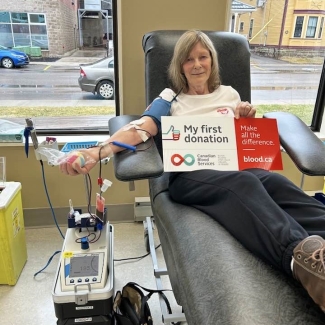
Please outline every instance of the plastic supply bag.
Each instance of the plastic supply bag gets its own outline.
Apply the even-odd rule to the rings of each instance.
[[[53,148],[44,147],[40,146],[39,148],[34,151],[41,156],[45,156],[49,164],[52,165],[57,166],[63,163],[69,163],[73,166],[76,165],[80,165],[78,166],[83,167],[87,164],[96,162],[94,159],[87,155],[86,151],[81,152],[77,150],[74,150],[67,153],[58,150]]]

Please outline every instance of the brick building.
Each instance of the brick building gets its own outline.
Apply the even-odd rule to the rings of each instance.
[[[41,47],[42,55],[53,57],[60,56],[79,47],[78,18],[78,3],[74,0],[24,0],[16,1],[0,0],[0,45],[9,47],[20,46],[37,46]]]

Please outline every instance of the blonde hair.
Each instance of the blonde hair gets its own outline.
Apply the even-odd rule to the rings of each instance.
[[[173,89],[177,94],[182,90],[185,94],[188,90],[188,85],[187,80],[183,72],[182,67],[184,63],[187,59],[191,51],[195,45],[199,42],[210,52],[211,60],[211,74],[208,80],[208,88],[211,93],[221,85],[219,70],[219,66],[218,62],[217,53],[213,44],[209,37],[201,31],[197,30],[189,30],[182,35],[177,42],[175,46],[173,55],[168,71],[168,75],[170,80],[172,84]]]

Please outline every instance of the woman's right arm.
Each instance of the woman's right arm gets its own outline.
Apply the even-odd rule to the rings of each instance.
[[[96,147],[92,147],[84,150],[80,150],[80,152],[83,156],[85,162],[83,167],[76,163],[71,163],[64,160],[60,165],[60,170],[64,173],[69,175],[74,176],[81,174],[86,174],[97,164],[99,160],[108,157],[112,157],[116,153],[125,149],[121,147],[111,144],[112,141],[116,141],[124,143],[130,145],[135,146],[143,141],[138,131],[130,124],[128,124],[120,129],[104,142],[104,145]],[[157,134],[158,130],[157,123],[149,116],[144,116],[139,119],[138,128],[145,131],[147,137],[154,136]]]
[[[60,164],[60,169],[63,173],[74,176],[81,174],[87,174],[98,162],[100,160],[107,157],[111,157],[116,153],[125,149],[119,146],[112,144],[113,141],[117,141],[129,145],[134,146],[144,141],[141,135],[146,134],[145,138],[153,136],[160,132],[161,122],[161,116],[166,116],[170,115],[170,112],[174,94],[171,89],[166,88],[160,95],[160,96],[153,101],[145,111],[140,119],[136,122],[137,129],[134,127],[135,125],[131,123],[123,127],[115,133],[108,139],[104,142],[104,146],[95,147],[83,150],[79,150],[85,160],[83,168],[79,165],[80,160],[77,159],[71,163],[68,158]]]

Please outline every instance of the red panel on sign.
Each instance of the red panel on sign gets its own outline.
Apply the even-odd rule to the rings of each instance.
[[[283,170],[279,138],[278,134],[277,123],[275,119],[251,118],[241,118],[237,120],[235,119],[235,125],[237,146],[238,164],[240,170],[251,168],[260,168],[268,170]]]

